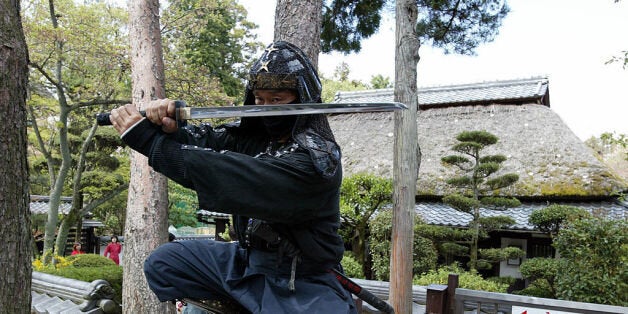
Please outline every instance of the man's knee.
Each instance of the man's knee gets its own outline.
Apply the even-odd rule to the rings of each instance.
[[[172,261],[172,257],[176,254],[175,252],[177,249],[177,243],[173,242],[169,242],[171,243],[166,243],[160,246],[151,252],[144,262],[144,274],[153,273],[158,273],[168,270],[164,268],[168,268]]]

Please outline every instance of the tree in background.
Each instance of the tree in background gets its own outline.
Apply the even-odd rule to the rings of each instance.
[[[368,240],[370,236],[369,222],[372,216],[385,205],[390,205],[392,198],[392,181],[365,173],[359,173],[347,178],[343,180],[340,192],[341,198],[341,211],[342,227],[340,232],[345,242],[350,245],[354,257],[362,266],[363,273],[367,279],[373,279],[371,267],[372,261]]]
[[[517,292],[519,294],[550,298],[557,298],[556,280],[561,266],[561,260],[552,256],[527,259],[521,264],[520,271],[523,278],[531,282],[525,289]],[[542,209],[534,211],[529,218],[529,223],[535,226],[536,229],[548,234],[552,240],[558,235],[561,229],[570,222],[579,219],[590,217],[590,214],[584,209],[572,206],[554,204]]]
[[[460,142],[453,146],[452,150],[463,155],[452,155],[446,156],[441,159],[445,165],[457,167],[464,174],[448,179],[447,183],[462,190],[462,193],[450,194],[443,197],[443,202],[459,211],[471,214],[472,218],[468,226],[472,233],[469,268],[474,269],[489,269],[492,263],[511,258],[521,257],[525,253],[521,250],[516,248],[494,249],[484,250],[485,255],[483,259],[478,259],[478,244],[480,239],[486,237],[488,231],[499,229],[514,223],[513,219],[507,216],[481,217],[480,207],[485,207],[497,210],[504,210],[511,207],[519,206],[520,202],[514,198],[487,196],[493,192],[513,184],[519,179],[518,175],[511,173],[499,175],[489,178],[500,170],[502,164],[507,158],[502,155],[489,155],[483,156],[483,151],[486,147],[497,143],[498,139],[495,135],[485,131],[463,131],[455,137]]]
[[[125,246],[124,257],[121,264],[125,270],[123,276],[122,304],[125,313],[168,313],[168,303],[161,303],[149,288],[143,272],[143,263],[154,249],[168,241],[168,182],[165,176],[154,171],[148,164],[148,158],[137,152],[131,152],[130,176],[125,227]],[[133,103],[139,110],[143,110],[148,102],[155,98],[161,99],[166,97],[163,52],[161,39],[158,0],[128,1],[129,21],[129,34],[131,62],[132,95]]]
[[[193,106],[229,106],[236,103],[235,99],[241,98],[247,73],[254,56],[264,45],[254,40],[256,36],[252,32],[257,26],[246,20],[247,13],[243,7],[233,0],[223,0],[209,1],[190,0],[186,1],[174,1],[165,8],[162,21],[163,29],[164,53],[167,77],[166,88],[169,97],[183,99]]]
[[[177,228],[185,226],[197,227],[198,222],[196,212],[198,208],[198,202],[196,192],[190,189],[186,188],[171,180],[169,180],[168,185],[169,204],[168,217],[168,224]]]
[[[93,117],[101,105],[123,103],[114,99],[128,89],[125,36],[121,31],[126,16],[124,11],[101,3],[82,5],[67,0],[55,1],[39,1],[25,2],[24,19],[24,28],[31,55],[31,96],[27,102],[32,128],[30,134],[35,153],[32,173],[38,178],[33,181],[47,187],[46,194],[50,195],[48,217],[45,229],[44,251],[62,254],[68,229],[77,223],[84,205],[81,188],[83,171],[94,171],[98,168],[85,166],[96,160],[102,165],[108,165],[100,173],[99,183],[111,183],[103,188],[107,195],[119,193],[119,187],[124,184],[111,170],[117,168],[117,162],[108,156],[102,145],[117,140],[100,135],[100,144],[92,143],[96,137],[96,127]],[[61,196],[65,193],[73,194],[73,207],[71,213],[60,224],[58,212]],[[101,146],[103,154],[97,154],[96,145]],[[48,184],[43,184],[42,176],[48,176]],[[56,230],[60,233],[55,243]]]
[[[590,214],[585,210],[581,208],[573,206],[553,204],[537,211],[532,212],[529,218],[529,223],[535,226],[539,230],[548,234],[549,234],[550,238],[554,239],[564,225],[575,220],[590,217]]]
[[[0,145],[2,152],[0,159],[0,193],[1,197],[0,208],[0,275],[2,281],[0,288],[0,310],[5,313],[30,313],[31,299],[31,278],[32,240],[28,188],[27,142],[26,129],[27,122],[26,103],[28,80],[28,63],[29,57],[20,16],[20,1],[0,0],[0,71],[0,114],[4,122],[0,125]]]
[[[497,34],[503,20],[507,15],[510,9],[503,0],[473,0],[469,1],[449,0],[417,0],[418,12],[418,21],[416,25],[416,32],[422,44],[427,44],[444,49],[445,53],[474,54],[475,49],[482,43],[491,42]],[[369,37],[377,32],[388,1],[384,0],[370,0],[366,1],[348,0],[335,0],[328,3],[323,7],[321,39],[322,41],[321,50],[326,53],[333,51],[348,52],[359,52],[361,48],[361,40]]]
[[[370,250],[373,262],[372,271],[375,279],[379,280],[388,281],[390,276],[390,262],[392,227],[392,210],[381,210],[369,222],[370,233],[369,240]],[[414,220],[414,230],[412,251],[412,272],[414,279],[437,268],[438,253],[437,249],[432,240],[425,236],[423,230],[430,227],[418,218]]]
[[[469,255],[469,248],[468,244],[472,238],[472,231],[468,229],[423,224],[420,228],[416,228],[415,232],[417,235],[431,240],[437,250],[439,257],[439,265],[450,265],[456,262],[457,258]]]
[[[557,274],[556,282],[557,298],[566,300],[624,306],[628,306],[628,222],[623,219],[613,219],[597,217],[577,219],[568,223],[559,231],[558,235],[554,240],[554,245],[561,257],[560,270]]]

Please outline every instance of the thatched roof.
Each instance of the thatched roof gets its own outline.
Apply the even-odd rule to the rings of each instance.
[[[425,88],[419,88],[418,141],[422,153],[417,188],[417,196],[441,196],[454,191],[444,182],[454,174],[455,169],[441,164],[441,158],[455,153],[450,148],[457,142],[455,136],[463,131],[485,130],[499,137],[498,143],[486,149],[486,153],[506,155],[508,159],[503,165],[503,173],[518,173],[520,178],[517,184],[499,193],[520,197],[608,197],[614,192],[628,190],[628,184],[613,174],[549,107],[549,81],[545,78],[530,79]],[[362,113],[330,116],[329,121],[343,153],[343,164],[345,176],[360,172],[368,172],[392,179],[394,118],[393,113]],[[337,102],[393,101],[393,89],[340,93],[335,96]]]

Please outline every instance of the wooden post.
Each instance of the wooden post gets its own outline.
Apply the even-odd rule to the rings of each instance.
[[[448,279],[447,299],[445,311],[444,313],[451,314],[455,313],[455,291],[457,287],[458,289],[459,283],[459,275],[457,274],[449,274]]]
[[[448,301],[447,297],[448,295],[448,285],[443,285],[431,284],[427,287],[426,304],[426,314],[445,314]]]
[[[409,109],[394,113],[395,128],[394,133],[393,196],[393,226],[391,244],[392,245],[390,275],[390,302],[396,313],[412,313],[412,254],[414,215],[417,178],[420,159],[417,141],[417,110],[418,106],[417,85],[417,70],[419,41],[414,30],[417,18],[417,6],[415,0],[397,0],[396,4],[395,87],[394,94],[395,101],[406,104]]]

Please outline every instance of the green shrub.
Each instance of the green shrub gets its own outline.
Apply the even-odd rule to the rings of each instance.
[[[562,227],[554,241],[555,246],[560,254],[562,259],[561,268],[556,277],[556,296],[561,299],[584,302],[624,306],[628,306],[628,221],[593,217],[588,219],[575,220]]]
[[[551,292],[551,285],[544,279],[538,279],[533,282],[527,287],[521,290],[512,292],[513,294],[530,296],[544,298],[549,298],[556,299],[555,294]]]
[[[345,253],[342,259],[341,264],[346,275],[351,278],[357,278],[364,279],[364,275],[362,269],[362,265],[352,256],[351,252],[345,252]]]
[[[42,269],[41,272],[63,277],[89,282],[100,279],[106,280],[111,285],[115,292],[114,301],[121,305],[122,295],[122,286],[123,268],[114,264],[115,265],[96,267],[67,267],[56,269]]]
[[[66,260],[70,262],[74,267],[93,267],[108,266],[117,265],[112,260],[106,257],[96,254],[79,254],[66,257]]]
[[[388,280],[390,271],[390,261],[392,225],[392,210],[384,210],[372,219],[370,223],[371,234],[369,241],[372,256],[373,264],[372,268],[375,278],[379,280]],[[437,256],[437,252],[432,241],[419,235],[420,234],[417,230],[421,228],[425,224],[416,216],[414,227],[413,258],[413,275],[419,275],[436,268]]]
[[[456,264],[442,267],[436,270],[433,270],[422,276],[413,278],[413,284],[417,285],[426,286],[430,284],[447,284],[448,280],[449,274],[459,274],[459,287],[466,289],[506,293],[509,286],[509,284],[485,279],[474,270],[466,271]]]

